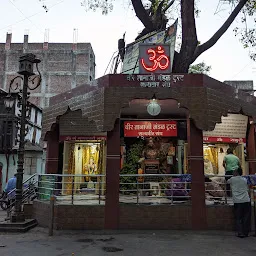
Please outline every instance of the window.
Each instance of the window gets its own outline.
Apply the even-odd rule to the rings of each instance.
[[[36,143],[36,139],[37,129],[34,127],[33,131],[32,142],[34,145]]]
[[[34,123],[37,124],[38,114],[38,112],[35,108],[35,118]]]
[[[3,121],[3,128],[2,132],[3,130],[2,137],[2,147],[5,151],[6,150],[12,149],[13,143],[13,122],[11,121]]]
[[[35,173],[36,173],[36,168],[37,160],[36,156],[25,156],[24,163],[24,174],[27,175],[31,175]]]

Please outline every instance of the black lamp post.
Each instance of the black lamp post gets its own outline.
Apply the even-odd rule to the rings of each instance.
[[[15,99],[11,95],[11,90],[14,91],[18,90],[21,95],[21,103],[20,101],[21,109],[21,113],[19,122],[20,128],[20,133],[18,153],[18,159],[17,164],[18,164],[16,177],[17,179],[16,186],[15,209],[11,217],[11,222],[21,222],[25,221],[24,213],[22,207],[23,178],[25,145],[26,127],[27,110],[28,105],[27,101],[29,97],[28,89],[33,90],[39,86],[41,82],[41,75],[38,69],[38,64],[41,61],[33,54],[26,54],[21,56],[19,60],[19,69],[18,74],[23,76],[18,76],[11,80],[9,89],[9,93],[5,99],[4,103],[7,109],[12,109]],[[36,68],[40,76],[36,76],[33,72],[33,67],[36,63]],[[23,87],[18,83],[14,84],[17,78],[23,80]]]

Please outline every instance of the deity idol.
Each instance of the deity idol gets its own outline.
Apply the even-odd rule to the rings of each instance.
[[[153,138],[149,138],[147,141],[147,144],[142,153],[143,160],[144,159],[155,160],[158,158],[159,158],[159,151],[156,147],[154,143]]]
[[[88,169],[88,174],[95,174],[97,170],[97,167],[95,163],[94,164],[94,160],[93,157],[90,157],[88,165],[86,167],[87,171]]]

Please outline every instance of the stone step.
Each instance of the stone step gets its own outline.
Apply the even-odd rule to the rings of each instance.
[[[12,223],[9,221],[4,222],[0,223],[0,232],[26,232],[31,229],[37,226],[38,223],[37,222],[35,219],[28,219],[23,222],[20,222]]]

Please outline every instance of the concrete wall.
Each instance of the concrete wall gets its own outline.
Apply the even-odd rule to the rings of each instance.
[[[210,205],[212,206],[207,206],[206,211],[207,209],[207,221],[208,229],[217,230],[235,230],[235,223],[234,219],[233,206],[225,205]]]
[[[13,177],[14,173],[16,173],[17,167],[17,154],[13,154],[15,155],[10,155],[9,160],[9,167],[7,180],[12,177]],[[4,154],[0,154],[0,161],[3,165],[2,172],[2,191],[5,188],[6,182],[7,167],[6,156]]]
[[[120,229],[175,229],[191,229],[192,224],[191,223],[191,205],[149,205],[151,206],[143,205],[120,205]]]
[[[148,230],[152,229],[161,230],[159,229],[176,230],[180,229],[187,230],[192,229],[191,220],[191,205],[134,205],[130,204],[124,205],[119,204],[120,214],[119,229],[137,229]],[[104,213],[105,207],[96,205],[56,205],[54,212],[55,216],[54,221],[54,225],[55,229],[75,229],[79,230],[88,229],[104,229]],[[220,230],[233,231],[235,227],[234,224],[233,207],[226,205],[213,205],[211,206],[207,206],[207,222],[209,230]],[[40,226],[48,227],[49,217],[49,202],[45,202],[35,201],[33,204],[33,217],[36,218]],[[252,210],[252,230],[254,230],[254,222],[253,207]]]
[[[25,154],[24,165],[24,171],[23,180],[25,180],[35,173],[41,174],[45,173],[45,153],[41,152],[33,151],[35,152],[28,152],[28,150]],[[17,162],[18,158],[16,153],[11,155],[10,154],[9,163],[9,167],[7,180],[14,176],[14,175],[17,171]],[[6,158],[4,154],[0,154],[0,161],[3,165],[2,172],[2,189],[4,189],[6,182],[7,165]]]
[[[19,57],[25,53],[34,53],[41,61],[39,67],[42,77],[42,82],[40,87],[33,91],[31,93],[30,101],[35,104],[43,108],[49,105],[49,98],[53,96],[94,80],[95,76],[95,57],[90,43],[79,43],[75,44],[69,43],[28,43],[28,36],[24,35],[24,43],[11,43],[11,34],[7,34],[6,43],[0,44],[0,87],[6,90],[9,88],[10,80],[17,75]]]
[[[87,229],[91,230],[100,229],[104,229],[104,206],[82,205],[56,205],[54,211],[54,228],[58,230],[76,230],[74,229],[80,230]],[[49,217],[50,217],[49,213],[50,209],[49,207],[49,203],[45,202],[34,201],[33,206],[33,216],[38,222],[40,226],[45,227],[49,227]]]

